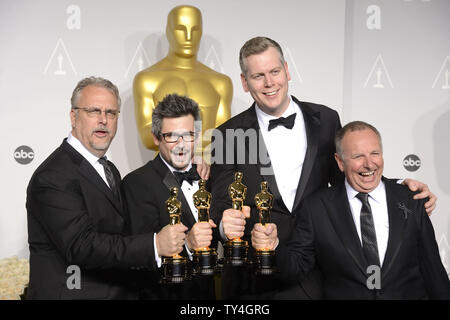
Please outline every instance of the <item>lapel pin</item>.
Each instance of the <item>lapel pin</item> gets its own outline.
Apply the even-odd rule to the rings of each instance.
[[[399,209],[403,211],[405,221],[408,217],[408,214],[412,213],[412,210],[408,209],[403,202],[400,202],[397,204]]]

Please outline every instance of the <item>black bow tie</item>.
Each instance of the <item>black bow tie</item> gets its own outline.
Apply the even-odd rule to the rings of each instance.
[[[295,121],[296,113],[293,114],[285,118],[283,117],[277,118],[279,119],[274,119],[269,121],[268,131],[269,131],[280,125],[281,125],[287,128],[288,129],[292,129],[294,125]]]
[[[191,186],[193,182],[193,181],[197,181],[200,180],[200,176],[198,174],[197,170],[196,165],[192,165],[191,169],[188,171],[183,172],[177,171],[175,171],[173,172],[180,186],[181,186],[184,180],[188,182]]]

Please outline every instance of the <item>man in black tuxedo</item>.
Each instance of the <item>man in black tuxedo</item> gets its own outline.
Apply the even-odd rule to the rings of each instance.
[[[177,242],[177,253],[184,251],[183,255],[191,257],[194,250],[198,248],[210,246],[213,238],[213,228],[217,226],[210,219],[209,223],[197,222],[198,216],[192,197],[199,188],[199,176],[193,163],[196,138],[201,131],[200,113],[197,103],[188,97],[169,94],[161,101],[154,110],[152,116],[152,132],[155,144],[159,147],[159,153],[155,159],[127,175],[124,179],[122,185],[123,194],[130,217],[132,234],[155,233],[155,257],[160,268],[164,247],[167,241],[164,233],[171,232],[172,227],[176,227],[183,232],[187,231],[186,241]],[[214,278],[210,276],[194,276],[193,280],[181,284],[169,285],[160,284],[161,273],[157,271],[140,270],[141,298],[146,299],[215,299]],[[181,224],[177,226],[169,226],[169,215],[166,208],[165,202],[169,197],[169,189],[176,186],[180,190],[178,197],[182,204]]]
[[[279,265],[285,276],[292,275],[299,278],[311,271],[317,264],[323,275],[324,297],[328,299],[450,299],[450,281],[441,261],[432,225],[423,205],[424,200],[413,200],[413,193],[407,187],[382,178],[384,163],[380,133],[372,126],[360,120],[345,125],[336,135],[336,161],[340,169],[345,175],[345,181],[329,188],[320,190],[305,200],[298,214],[294,232],[288,245],[280,243],[276,250]],[[255,248],[266,246],[273,248],[277,245],[276,226],[272,226],[272,230],[266,231],[259,227],[254,229],[253,238]]]
[[[156,263],[154,257],[153,234],[146,234],[127,236],[129,221],[122,207],[122,199],[119,191],[120,175],[117,168],[104,156],[115,135],[120,108],[120,99],[117,87],[106,79],[91,77],[80,81],[74,90],[71,100],[72,107],[70,113],[72,131],[57,149],[40,165],[31,178],[27,191],[28,232],[30,253],[30,280],[27,299],[119,299],[138,298],[130,270],[139,267],[156,268]],[[167,246],[167,255],[176,252],[175,246]],[[181,238],[185,234],[180,232]]]
[[[281,243],[285,243],[291,235],[295,219],[293,214],[299,207],[304,198],[320,188],[341,182],[343,178],[333,157],[335,151],[334,138],[336,131],[342,127],[337,112],[325,106],[301,101],[288,94],[289,71],[279,44],[273,40],[265,37],[256,37],[246,42],[240,51],[241,80],[245,92],[249,92],[256,102],[250,108],[234,117],[219,127],[213,135],[213,150],[211,172],[211,182],[213,199],[212,216],[219,228],[223,240],[239,237],[250,240],[251,231],[258,220],[258,213],[254,203],[254,195],[260,191],[260,183],[264,180],[268,181],[269,190],[274,196],[273,207],[271,211],[272,220],[278,227],[278,233]],[[321,297],[320,276],[315,272],[310,274],[299,283],[282,284],[276,276],[266,276],[256,277],[248,270],[226,267],[223,273],[223,298],[246,298],[305,299]],[[243,183],[248,186],[248,192],[243,211],[232,210],[227,188],[233,181],[236,170],[243,172]],[[419,187],[422,191],[419,197],[430,196],[431,200],[426,204],[427,210],[432,211],[435,205],[435,198],[429,191],[426,185],[407,179],[409,186],[413,189]],[[249,252],[250,260],[253,252]]]

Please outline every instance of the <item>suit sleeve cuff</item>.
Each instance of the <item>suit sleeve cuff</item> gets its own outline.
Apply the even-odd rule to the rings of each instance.
[[[186,240],[185,242],[185,246],[186,250],[189,260],[191,260],[192,262],[193,258],[193,251],[190,250],[188,246]]]
[[[221,219],[219,226],[219,230],[220,236],[221,238],[224,242],[228,240],[228,239],[225,234],[224,231],[222,220]]]
[[[158,253],[157,249],[156,240],[156,233],[154,233],[154,242],[153,240],[154,246],[155,260],[158,268],[161,268],[162,262],[161,258]]]

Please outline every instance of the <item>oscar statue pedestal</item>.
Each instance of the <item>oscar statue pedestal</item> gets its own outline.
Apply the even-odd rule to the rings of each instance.
[[[225,263],[233,265],[238,266],[244,265],[247,261],[248,246],[248,242],[240,239],[233,239],[235,240],[230,240],[225,243],[224,249]]]
[[[213,275],[217,264],[217,254],[215,250],[209,248],[205,250],[196,250],[193,257],[194,269],[195,274],[200,275]]]
[[[181,283],[187,280],[187,258],[180,256],[176,256],[172,257],[163,257],[162,269],[163,273],[162,278],[162,282],[167,284],[172,283],[172,284],[177,283]]]

